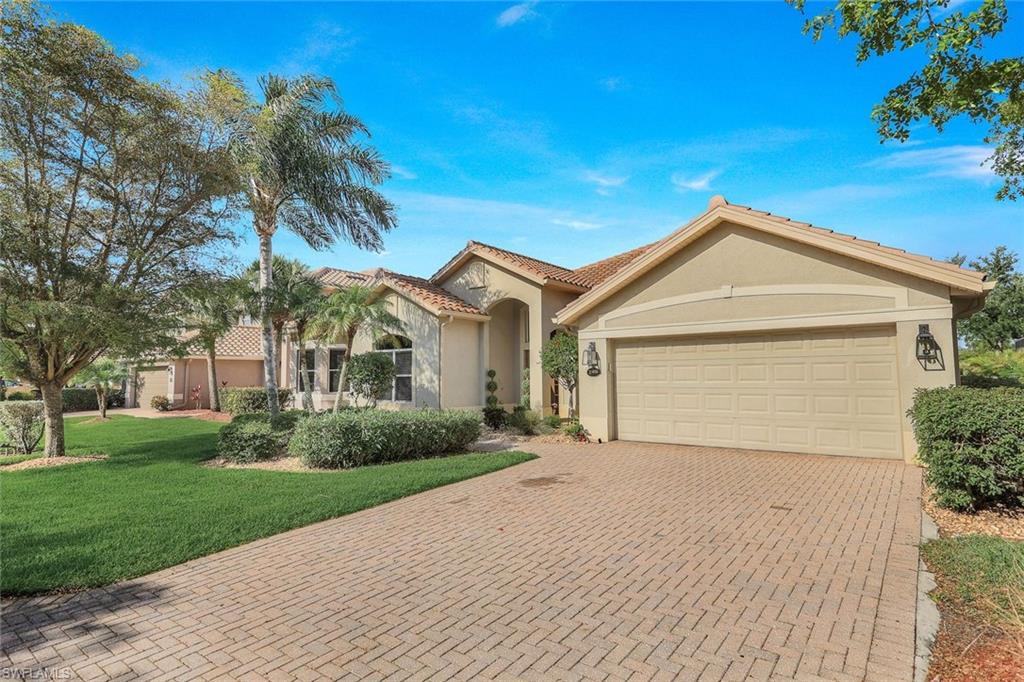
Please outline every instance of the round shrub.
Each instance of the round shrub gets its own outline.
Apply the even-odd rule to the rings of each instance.
[[[983,389],[959,386],[916,391],[911,415],[918,444],[918,456],[926,466],[926,480],[935,490],[936,502],[941,506],[958,510],[969,511],[999,503],[1024,507],[1024,389],[1014,388]]]
[[[488,406],[483,409],[483,421],[490,429],[500,429],[505,427],[508,422],[508,414],[503,407],[495,406]]]
[[[396,368],[394,363],[388,355],[377,352],[370,352],[354,355],[349,362],[348,377],[351,392],[358,403],[358,399],[362,398],[368,404],[376,405],[377,397],[383,393],[390,392],[390,388],[394,380]]]
[[[518,406],[516,406],[508,420],[509,425],[524,435],[535,435],[540,432],[543,419],[541,415],[535,411]]]
[[[306,466],[317,468],[346,468],[429,457],[463,450],[480,436],[480,418],[476,412],[449,410],[421,410],[399,411],[369,410],[349,410],[337,413],[326,413],[301,420],[297,425],[288,447],[289,453],[300,458]]]
[[[308,415],[301,410],[287,410],[270,421],[266,413],[249,413],[235,416],[230,423],[221,428],[218,440],[218,454],[225,459],[238,463],[247,463],[274,459],[286,453],[289,441],[297,424]]]
[[[6,442],[15,448],[19,454],[29,454],[35,449],[42,437],[44,430],[44,407],[42,401],[34,401],[19,400],[15,401],[4,401],[0,406],[0,442]]]
[[[560,428],[562,424],[562,421],[560,416],[556,414],[551,414],[544,417],[544,423],[548,426],[554,429]]]
[[[232,415],[263,412],[268,412],[268,401],[266,389],[262,387],[226,387],[219,390],[223,410]],[[291,389],[278,387],[278,394],[279,404],[283,406],[290,402],[292,395]]]
[[[168,411],[171,406],[170,400],[164,395],[156,395],[151,398],[150,407],[158,411],[163,412]]]

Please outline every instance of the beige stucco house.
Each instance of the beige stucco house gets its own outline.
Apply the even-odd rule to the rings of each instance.
[[[499,401],[509,406],[525,402],[538,411],[566,413],[567,398],[541,370],[540,348],[560,328],[580,336],[581,366],[578,402],[581,421],[594,439],[616,439],[912,460],[916,448],[907,414],[916,388],[955,384],[958,380],[956,321],[980,309],[990,285],[983,274],[714,198],[704,213],[661,240],[574,270],[473,241],[428,279],[381,270],[360,273],[324,267],[315,272],[327,290],[357,283],[373,288],[404,324],[399,339],[381,343],[361,334],[353,352],[389,352],[397,366],[396,381],[382,407],[478,408],[485,403],[486,370],[495,369]],[[307,351],[316,405],[325,408],[335,401],[342,346],[322,343]],[[282,354],[281,385],[297,387],[297,348],[287,341]],[[174,379],[189,368],[203,377],[199,358],[173,370]],[[529,377],[529,396],[520,396],[524,371]]]

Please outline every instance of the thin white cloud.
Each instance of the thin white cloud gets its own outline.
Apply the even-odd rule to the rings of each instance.
[[[403,180],[414,180],[418,178],[417,174],[410,170],[402,166],[392,163],[391,168],[392,175]]]
[[[604,227],[605,225],[601,223],[596,223],[587,221],[577,220],[551,219],[551,223],[558,225],[568,227],[574,230],[581,231],[586,231],[598,229]]]
[[[310,31],[306,33],[300,45],[289,53],[278,68],[288,75],[312,70],[314,71],[347,59],[358,41],[347,28],[335,23],[326,21],[320,21],[313,25]]]
[[[946,177],[962,179],[991,180],[994,176],[989,160],[992,153],[990,148],[979,145],[953,145],[950,146],[895,152],[870,162],[869,166],[878,168],[919,170],[929,177]]]
[[[583,176],[584,181],[597,186],[599,191],[623,186],[628,180],[628,176],[623,176],[611,175],[595,171],[586,171]]]
[[[705,191],[711,189],[711,182],[720,175],[721,170],[712,170],[696,176],[686,176],[679,173],[673,174],[671,178],[672,184],[680,191]]]
[[[606,92],[618,92],[628,89],[629,85],[628,81],[624,78],[619,76],[609,76],[599,80],[599,84]]]
[[[802,219],[817,215],[828,214],[845,207],[862,205],[866,202],[876,202],[903,196],[912,191],[911,188],[894,184],[869,184],[847,183],[787,193],[758,199],[754,205],[771,211],[776,214]]]
[[[496,19],[496,23],[499,27],[503,28],[515,25],[515,24],[535,18],[538,14],[533,10],[537,3],[534,1],[528,1],[511,6],[500,13]]]

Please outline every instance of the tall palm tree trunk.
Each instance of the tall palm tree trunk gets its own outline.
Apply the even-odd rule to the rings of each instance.
[[[272,253],[271,236],[269,232],[265,230],[259,231],[260,247],[259,254],[260,264],[259,282],[261,295],[260,300],[260,313],[262,328],[262,347],[264,358],[264,377],[268,400],[268,408],[271,418],[277,417],[280,410],[277,388],[275,353],[272,325],[269,313],[269,300],[263,294],[272,282]]]
[[[209,394],[210,410],[216,412],[220,412],[221,408],[219,392],[219,387],[216,370],[216,360],[215,341],[207,343],[207,354],[208,376]]]
[[[299,353],[298,367],[301,380],[303,395],[302,397],[303,409],[309,412],[313,412],[313,398],[312,400],[313,382],[308,373],[308,369],[306,361],[306,339],[300,335],[298,351]]]
[[[333,408],[333,412],[339,412],[343,403],[342,396],[347,381],[347,377],[349,366],[349,361],[351,357],[351,348],[353,340],[349,338],[346,343],[346,347],[342,357],[342,366],[340,372],[338,385]]]

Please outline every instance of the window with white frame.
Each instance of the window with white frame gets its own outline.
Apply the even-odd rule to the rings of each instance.
[[[335,393],[338,389],[344,357],[344,348],[329,348],[328,389],[328,393]]]
[[[413,401],[412,388],[412,372],[413,368],[412,351],[412,342],[407,337],[396,335],[388,335],[376,341],[374,346],[375,351],[388,355],[395,365],[395,377],[389,390],[386,390],[377,398],[381,400],[401,402],[409,402]]]
[[[296,385],[301,393],[305,389],[307,380],[311,389],[315,388],[315,349],[305,349],[305,372],[300,371],[300,363],[302,351],[297,349],[295,357]]]

